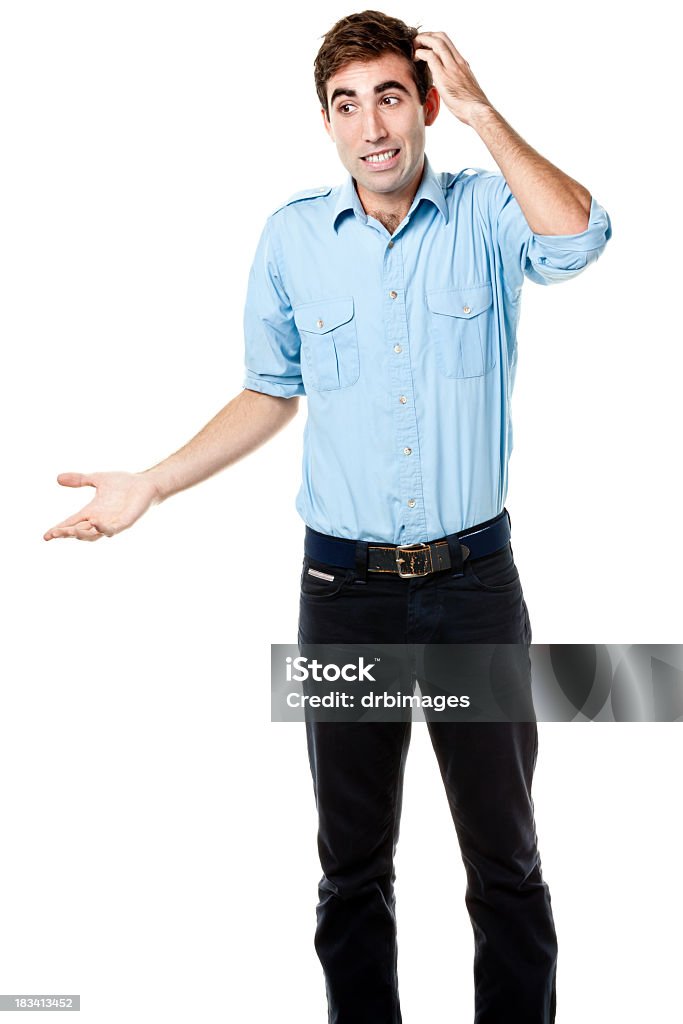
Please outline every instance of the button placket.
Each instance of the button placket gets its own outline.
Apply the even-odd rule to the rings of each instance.
[[[417,543],[424,539],[426,528],[424,511],[422,474],[419,453],[417,418],[413,396],[414,386],[410,357],[410,341],[408,333],[402,253],[404,237],[393,239],[393,245],[387,246],[383,263],[384,317],[386,343],[389,349],[390,385],[393,400],[396,446],[396,456],[399,460],[398,471],[400,491],[397,497],[405,515],[403,542],[407,544]]]

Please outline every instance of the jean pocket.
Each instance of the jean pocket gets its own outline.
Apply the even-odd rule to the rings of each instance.
[[[313,559],[309,556],[305,556],[301,576],[301,592],[308,598],[327,600],[338,596],[354,576],[354,570],[326,564]]]
[[[479,557],[473,560],[469,558],[465,560],[465,572],[477,585],[489,591],[502,591],[519,586],[520,579],[510,543],[492,554]]]
[[[303,356],[303,373],[314,390],[333,390],[351,386],[359,379],[360,372],[358,340],[353,298],[348,296],[331,299],[324,299],[299,305],[293,309],[294,319],[301,339]]]
[[[436,347],[438,363],[444,376],[455,378],[468,378],[482,376],[495,366],[496,360],[493,332],[493,296],[491,283],[465,288],[434,290],[425,293],[429,314],[430,335]]]

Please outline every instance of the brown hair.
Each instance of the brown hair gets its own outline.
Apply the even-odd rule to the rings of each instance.
[[[426,61],[414,59],[413,40],[419,31],[419,26],[414,28],[397,19],[378,11],[369,10],[359,13],[352,14],[337,21],[324,37],[314,63],[314,72],[317,95],[328,117],[329,113],[326,89],[329,79],[341,68],[352,61],[366,61],[375,59],[388,51],[405,57],[409,62],[421,104],[425,102],[427,93],[433,82],[430,68]]]

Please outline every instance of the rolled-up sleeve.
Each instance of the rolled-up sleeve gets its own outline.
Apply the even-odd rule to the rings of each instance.
[[[496,225],[497,240],[507,286],[511,289],[521,285],[524,276],[537,283],[544,285],[560,282],[576,276],[599,258],[612,234],[610,218],[604,208],[592,196],[588,226],[583,232],[571,235],[543,235],[532,232],[517,201],[504,178],[499,175],[490,193],[490,213]]]
[[[280,397],[290,398],[305,393],[301,372],[300,355],[300,337],[296,327],[289,299],[284,286],[278,261],[277,243],[271,215],[267,221],[260,238],[249,275],[244,315],[245,365],[244,388]]]

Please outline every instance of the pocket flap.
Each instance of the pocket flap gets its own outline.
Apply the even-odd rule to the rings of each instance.
[[[295,323],[300,330],[321,335],[326,333],[350,321],[354,314],[354,302],[352,297],[343,297],[335,299],[328,299],[307,303],[297,307],[293,310]]]
[[[492,288],[491,284],[467,288],[447,289],[427,292],[427,303],[432,312],[468,319],[478,315],[492,305]]]

